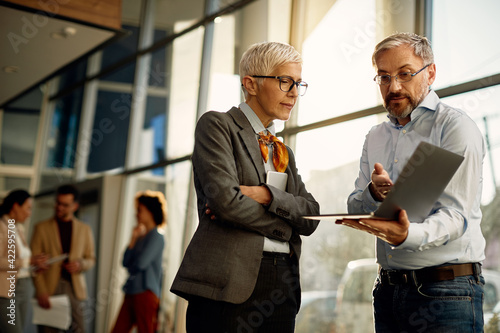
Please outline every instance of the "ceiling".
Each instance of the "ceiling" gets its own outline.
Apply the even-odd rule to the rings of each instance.
[[[0,5],[0,35],[5,37],[0,40],[0,109],[23,93],[54,75],[57,71],[66,66],[120,34],[120,31],[89,25],[55,16],[50,16],[43,12],[30,12],[15,8]]]

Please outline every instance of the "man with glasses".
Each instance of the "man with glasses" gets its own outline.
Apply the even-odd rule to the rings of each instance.
[[[423,220],[409,220],[405,211],[401,210],[397,221],[385,221],[373,219],[343,220],[337,222],[377,236],[377,259],[380,269],[373,293],[375,326],[376,332],[483,332],[482,296],[484,280],[481,274],[481,262],[484,258],[485,240],[480,230],[481,215],[482,165],[485,149],[483,138],[477,126],[465,112],[442,103],[437,94],[429,88],[436,78],[436,68],[430,43],[426,38],[410,33],[399,33],[388,37],[376,46],[372,61],[377,74],[373,80],[380,85],[380,90],[389,120],[373,127],[366,137],[361,158],[359,175],[355,183],[355,189],[348,198],[348,209],[350,213],[373,212],[385,198],[406,162],[420,142],[425,141],[464,156],[464,160],[456,173],[428,216]]]
[[[56,261],[43,273],[37,274],[33,278],[38,304],[43,308],[47,309],[51,308],[50,296],[67,294],[71,306],[72,322],[67,332],[85,333],[86,329],[86,323],[90,319],[84,316],[87,310],[86,303],[88,296],[86,281],[84,273],[95,266],[95,253],[94,238],[90,226],[76,218],[74,214],[78,210],[80,194],[77,188],[70,184],[57,187],[56,196],[56,202],[54,212],[54,217],[36,224],[34,230],[31,242],[32,255],[45,254]],[[38,332],[42,333],[53,333],[64,331],[52,327],[39,325]],[[55,259],[63,255],[68,255],[64,261]]]
[[[243,54],[240,64],[240,78],[246,101],[226,112],[207,112],[199,119],[195,134],[195,145],[192,158],[194,177],[198,203],[199,225],[187,249],[171,290],[189,301],[186,318],[187,332],[294,332],[295,319],[300,303],[300,288],[298,263],[301,251],[301,235],[310,235],[317,227],[318,221],[305,220],[301,216],[319,214],[319,205],[308,191],[297,172],[293,152],[275,137],[274,120],[288,120],[299,96],[305,93],[308,85],[301,80],[302,60],[297,51],[290,45],[272,42],[254,44]]]

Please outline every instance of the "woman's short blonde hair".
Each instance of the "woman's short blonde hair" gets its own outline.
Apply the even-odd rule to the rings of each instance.
[[[301,55],[296,51],[294,47],[288,44],[277,42],[262,42],[251,45],[244,53],[240,61],[239,67],[240,81],[242,82],[243,78],[248,75],[270,75],[276,68],[289,63],[297,63],[302,64],[303,61]]]

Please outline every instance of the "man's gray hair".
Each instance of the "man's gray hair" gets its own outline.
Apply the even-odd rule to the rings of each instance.
[[[407,45],[413,48],[415,55],[423,59],[425,65],[429,64],[434,63],[434,57],[430,42],[426,37],[421,36],[414,33],[396,33],[386,38],[376,45],[375,50],[372,57],[372,63],[375,68],[376,64],[376,60],[379,54],[384,51],[390,49],[404,45]]]

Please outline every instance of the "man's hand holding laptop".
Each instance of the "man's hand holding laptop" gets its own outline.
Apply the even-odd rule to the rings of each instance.
[[[399,213],[399,221],[393,221],[382,219],[377,219],[376,217],[368,219],[344,219],[336,220],[335,224],[341,224],[359,230],[366,232],[375,236],[392,245],[397,246],[404,242],[407,237],[410,224],[408,217],[405,210],[401,210]]]

